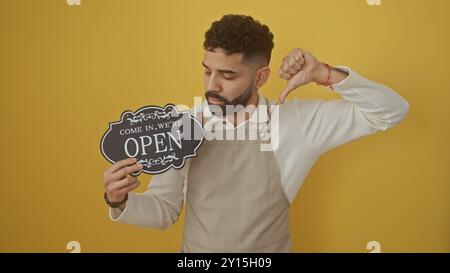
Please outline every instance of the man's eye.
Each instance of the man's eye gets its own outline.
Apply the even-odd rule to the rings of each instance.
[[[231,80],[235,78],[233,76],[229,76],[223,75],[223,78],[227,80]]]
[[[203,74],[208,75],[210,75],[212,73],[208,71],[204,71],[206,72]]]

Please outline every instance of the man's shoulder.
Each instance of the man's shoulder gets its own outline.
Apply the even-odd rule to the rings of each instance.
[[[304,115],[313,113],[318,107],[326,101],[327,100],[321,99],[320,99],[298,98],[287,99],[283,104],[279,104],[280,108],[280,113],[283,114],[291,114],[296,113],[294,114]]]

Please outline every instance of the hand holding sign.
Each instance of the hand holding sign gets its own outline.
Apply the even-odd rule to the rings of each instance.
[[[129,174],[142,170],[143,164],[137,163],[136,159],[132,158],[127,158],[129,159],[122,160],[114,164],[110,167],[104,172],[104,186],[107,197],[109,201],[114,203],[123,201],[127,193],[137,188],[140,184],[136,177],[129,176]]]

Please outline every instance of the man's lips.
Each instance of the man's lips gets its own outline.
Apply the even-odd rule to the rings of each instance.
[[[223,101],[219,99],[212,97],[208,97],[207,99],[209,103],[216,104],[223,104]]]

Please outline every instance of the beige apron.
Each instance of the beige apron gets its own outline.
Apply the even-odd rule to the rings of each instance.
[[[261,151],[260,144],[269,142],[258,133],[257,140],[205,140],[197,152],[197,156],[191,160],[188,175],[186,198],[186,214],[182,247],[180,252],[291,252],[291,241],[288,222],[288,215],[289,203],[281,184],[278,168],[272,151]]]

